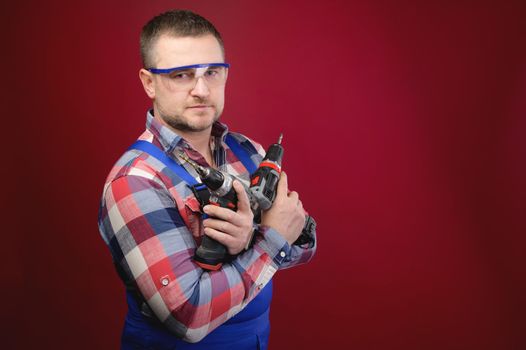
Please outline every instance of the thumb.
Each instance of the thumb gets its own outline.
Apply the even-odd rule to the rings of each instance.
[[[287,175],[284,171],[282,172],[281,173],[280,180],[279,180],[277,188],[277,196],[283,197],[281,196],[287,196],[288,192],[288,179]]]
[[[250,203],[245,188],[238,180],[234,180],[233,185],[234,188],[236,192],[238,200],[237,206],[239,211],[243,212],[250,211]]]

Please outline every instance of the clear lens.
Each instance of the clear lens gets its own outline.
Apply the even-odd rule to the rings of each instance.
[[[224,85],[226,80],[226,74],[227,68],[222,66],[209,66],[205,67],[176,70],[166,74],[161,74],[169,84],[170,88],[177,90],[190,90],[194,88],[199,78],[203,78],[208,87],[212,88]]]

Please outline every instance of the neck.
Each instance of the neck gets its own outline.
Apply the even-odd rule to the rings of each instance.
[[[213,157],[212,152],[210,149],[210,141],[212,126],[202,131],[194,131],[182,130],[176,129],[169,125],[156,114],[154,114],[154,118],[158,120],[163,124],[175,132],[180,136],[186,140],[192,147],[194,149],[200,153],[211,166],[213,166]]]
[[[175,130],[178,134],[184,138],[194,149],[204,156],[208,163],[211,164],[211,159],[212,157],[210,147],[211,128],[207,129],[208,130],[197,132],[187,131]]]

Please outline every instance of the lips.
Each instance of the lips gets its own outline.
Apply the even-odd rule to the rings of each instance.
[[[212,106],[206,105],[194,105],[196,106],[191,106],[187,108],[195,108],[199,109],[211,107]]]

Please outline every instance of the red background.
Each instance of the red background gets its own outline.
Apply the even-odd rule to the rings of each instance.
[[[4,165],[4,231],[2,248],[3,348],[116,349],[125,311],[124,292],[96,226],[98,203],[104,179],[114,161],[143,129],[148,101],[139,83],[138,35],[143,24],[152,16],[172,7],[193,9],[211,20],[223,35],[231,68],[223,121],[267,146],[284,131],[284,167],[309,212],[318,219],[319,251],[310,264],[277,274],[272,312],[271,349],[320,348],[389,349],[526,349],[525,219],[526,177],[526,6],[524,1],[268,1],[94,1],[21,1],[1,4],[3,44]]]

